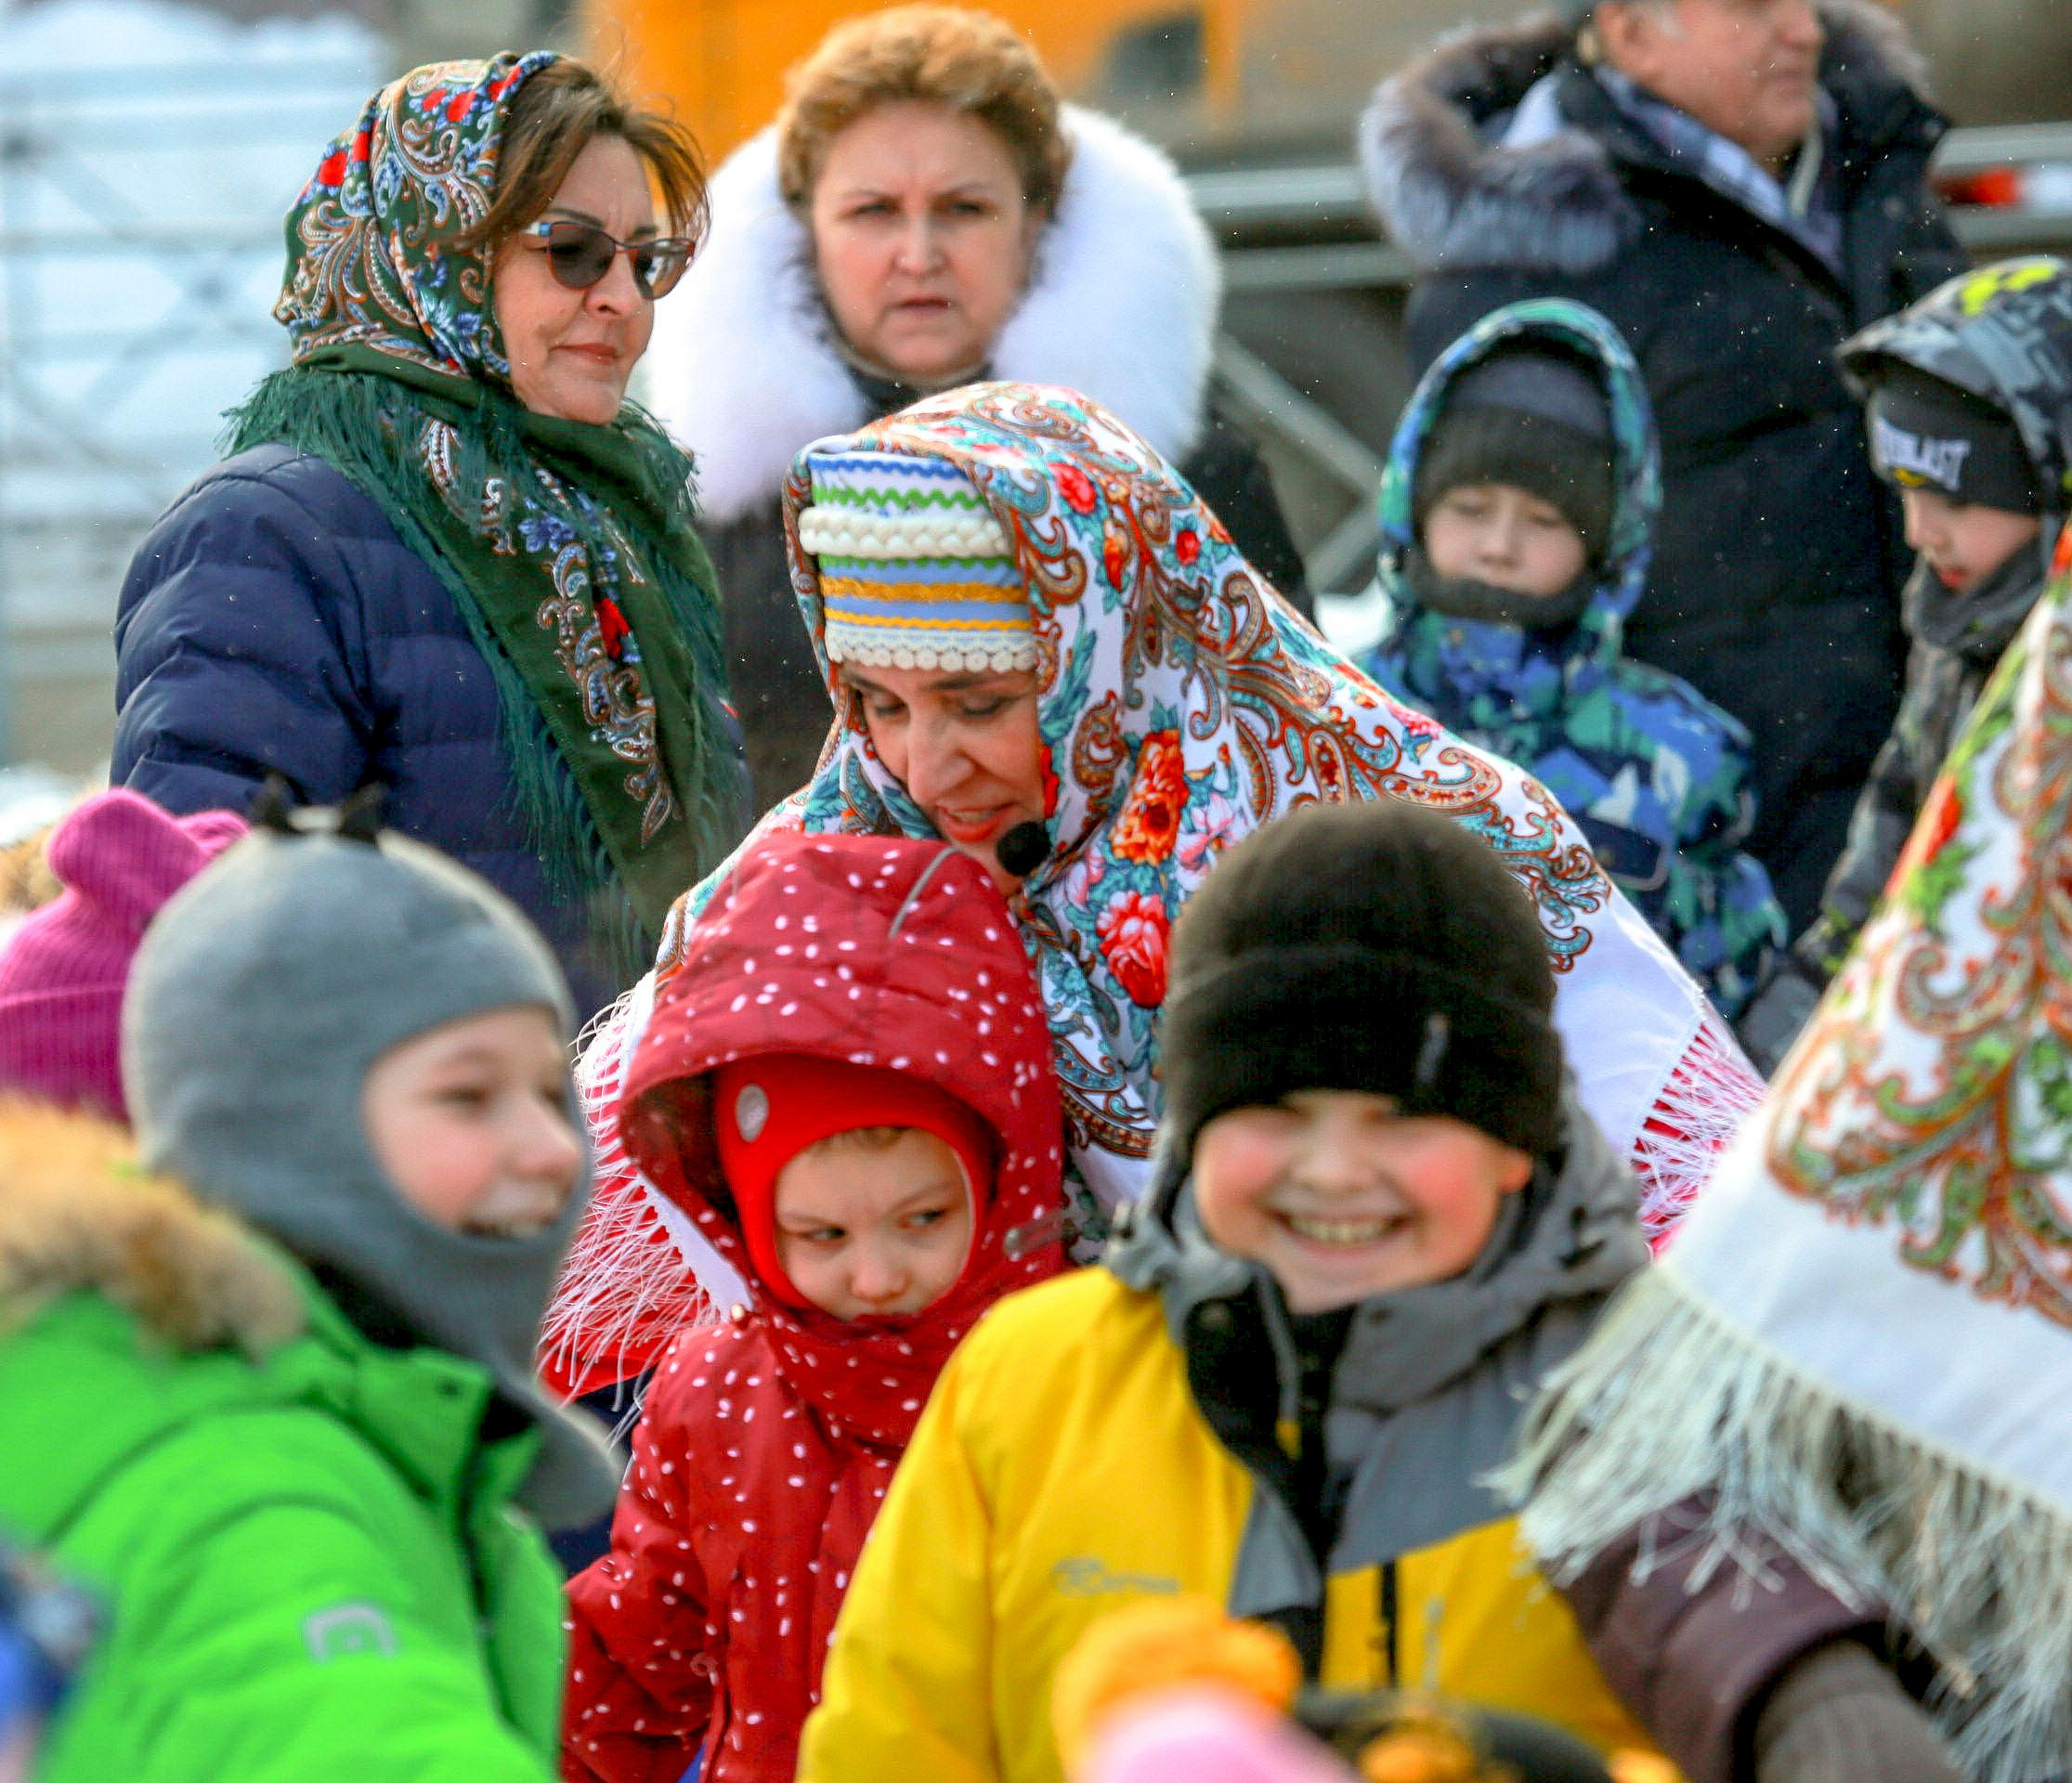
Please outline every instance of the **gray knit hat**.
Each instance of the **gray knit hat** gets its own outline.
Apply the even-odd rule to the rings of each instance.
[[[543,1435],[541,1454],[520,1497],[546,1528],[587,1523],[610,1508],[620,1469],[601,1435],[557,1405],[536,1382],[531,1356],[554,1281],[587,1200],[587,1180],[553,1227],[530,1237],[497,1237],[445,1230],[405,1202],[378,1164],[361,1113],[365,1080],[375,1061],[395,1045],[457,1020],[515,1004],[544,1007],[568,1035],[574,1016],[555,959],[518,911],[483,881],[434,851],[391,834],[358,834],[306,811],[261,829],[226,852],[169,902],[151,925],[135,963],[124,1008],[124,1076],[143,1162],[236,1211],[306,1263],[343,1282],[410,1336],[478,1362]],[[572,1080],[566,1094],[573,1126],[583,1128]]]
[[[1578,532],[1592,564],[1602,564],[1609,546],[1615,512],[1614,461],[1617,449],[1607,392],[1601,379],[1572,355],[1529,341],[1501,345],[1454,377],[1417,460],[1413,513],[1420,537],[1432,506],[1453,488],[1491,482],[1520,488],[1555,506]]]

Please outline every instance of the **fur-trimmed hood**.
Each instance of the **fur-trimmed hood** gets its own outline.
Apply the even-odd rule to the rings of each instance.
[[[1600,269],[1637,235],[1642,222],[1606,141],[1571,125],[1516,148],[1502,140],[1511,116],[1536,82],[1573,62],[1574,30],[1547,11],[1505,26],[1463,30],[1378,87],[1360,124],[1360,155],[1370,202],[1392,239],[1422,268],[1464,271],[1500,267],[1581,277]],[[1873,0],[1818,0],[1827,37],[1820,79],[1838,104],[1840,134],[1873,140],[1897,102],[1908,112],[1929,107],[1925,65],[1899,20]]]
[[[993,377],[1070,385],[1114,410],[1169,460],[1182,459],[1201,438],[1220,278],[1214,244],[1170,159],[1151,144],[1104,116],[1068,105],[1064,122],[1075,146],[1057,215],[1038,241],[1033,284],[1002,331],[989,362]],[[807,230],[778,192],[775,129],[768,128],[735,151],[711,182],[711,235],[678,289],[658,309],[645,375],[653,411],[697,457],[702,517],[723,525],[775,498],[794,453],[820,437],[852,431],[873,418],[867,399],[833,346],[812,272]]]
[[[139,1172],[129,1135],[107,1122],[38,1104],[0,1103],[0,1328],[16,1326],[51,1300],[76,1290],[93,1291],[133,1315],[154,1336],[189,1352],[229,1346],[257,1356],[302,1334],[308,1315],[299,1286],[264,1243],[231,1216],[204,1206],[176,1182]]]

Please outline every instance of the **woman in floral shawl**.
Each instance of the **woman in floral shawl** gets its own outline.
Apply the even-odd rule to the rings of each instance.
[[[1978,1783],[2063,1783],[2072,1750],[2072,529],[2061,535],[2048,581],[1937,773],[1880,903],[1674,1249],[1632,1281],[1529,1412],[1522,1452],[1505,1485],[1524,1498],[1524,1537],[1590,1626],[1625,1616],[1654,1637],[1648,1654],[1627,1641],[1622,1668],[1638,1696],[1691,1706],[1719,1700],[1721,1670],[1748,1677],[1790,1657],[1750,1638],[1735,1620],[1752,1600],[1805,1601],[1802,1573],[1840,1601],[1852,1645],[1906,1659],[1955,1764],[1885,1763],[1881,1777],[1959,1775]],[[1871,1724],[1858,1709],[1850,1756],[1868,1748]]]
[[[1054,387],[990,383],[948,392],[800,455],[784,495],[792,576],[839,711],[814,781],[763,821],[819,832],[938,834],[988,864],[1005,883],[1042,987],[1067,1114],[1068,1185],[1081,1256],[1146,1181],[1160,1104],[1155,1033],[1171,919],[1225,847],[1303,802],[1401,797],[1448,812],[1494,847],[1533,898],[1560,984],[1557,1011],[1587,1107],[1640,1169],[1650,1222],[1663,1230],[1697,1188],[1759,1085],[1693,983],[1597,868],[1587,843],[1543,787],[1394,701],[1326,646],[1240,556],[1216,517],[1140,437],[1094,403]],[[549,1323],[549,1365],[573,1386],[633,1373],[696,1302],[683,1261],[722,1299],[730,1288],[679,1215],[626,1166],[608,1133],[619,1061],[674,963],[684,922],[711,893],[710,881],[681,901],[652,978],[593,1041],[584,1067],[602,1150],[599,1201]]]
[[[269,771],[284,774],[300,799],[337,802],[371,779],[389,787],[389,822],[480,869],[541,922],[593,1008],[632,982],[650,958],[671,898],[724,855],[746,825],[744,784],[724,692],[711,572],[691,529],[690,462],[623,395],[651,331],[655,302],[683,272],[702,220],[704,184],[689,140],[657,116],[630,106],[580,62],[541,53],[421,68],[384,87],[326,152],[287,219],[287,279],[273,314],[289,331],[293,365],[267,380],[233,421],[229,457],[179,499],[137,553],[117,619],[121,707],[113,774],[176,812],[243,805]]]

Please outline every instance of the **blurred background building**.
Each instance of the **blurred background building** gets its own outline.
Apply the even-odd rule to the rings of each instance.
[[[285,337],[268,315],[282,268],[281,218],[327,137],[344,127],[371,87],[394,66],[566,33],[561,12],[532,0],[468,0],[457,6],[228,0],[213,7],[158,0],[45,0],[0,8],[0,761],[35,760],[68,772],[91,770],[106,752],[112,722],[111,618],[122,569],[149,522],[212,460],[224,411],[281,358]]]
[[[0,7],[0,760],[86,774],[104,757],[112,722],[111,612],[123,567],[149,522],[212,460],[223,412],[282,356],[285,340],[268,315],[282,265],[280,220],[321,149],[382,77],[420,61],[546,42],[619,60],[636,85],[671,97],[715,162],[775,111],[784,70],[854,5],[822,0],[19,0]],[[997,0],[994,8],[1034,37],[1069,90],[1167,143],[1193,174],[1197,198],[1224,240],[1230,300],[1217,369],[1227,398],[1261,433],[1319,589],[1350,590],[1365,579],[1380,453],[1405,390],[1397,334],[1404,266],[1367,219],[1349,161],[1352,124],[1374,83],[1471,13],[1462,0]],[[1961,127],[1939,165],[1979,251],[2072,244],[2072,0],[1897,0]],[[1523,6],[1485,0],[1472,13],[1498,18]]]

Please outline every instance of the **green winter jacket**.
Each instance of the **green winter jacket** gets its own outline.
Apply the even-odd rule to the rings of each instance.
[[[491,1387],[484,1372],[445,1352],[385,1350],[365,1339],[284,1255],[173,1185],[124,1173],[124,1137],[93,1122],[20,1106],[0,1108],[0,1527],[101,1594],[108,1620],[102,1641],[51,1735],[37,1783],[501,1783],[552,1776],[563,1659],[558,1575],[538,1534],[509,1504],[531,1460],[532,1438],[486,1438]]]

